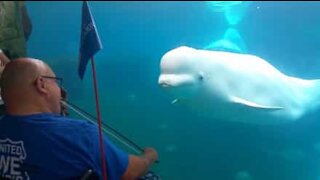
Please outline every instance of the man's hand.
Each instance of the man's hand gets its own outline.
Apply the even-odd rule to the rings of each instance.
[[[158,160],[158,154],[157,152],[154,148],[148,147],[144,149],[144,157],[145,157],[150,161],[150,165],[151,164],[156,161]]]
[[[146,174],[153,163],[158,160],[158,155],[157,151],[154,148],[148,147],[144,149],[144,151],[143,155],[139,156],[135,155],[130,155],[129,158],[129,164],[127,169],[122,178],[122,180],[130,180],[140,178],[140,177],[145,175]]]

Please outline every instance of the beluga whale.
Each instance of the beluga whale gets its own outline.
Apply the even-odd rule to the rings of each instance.
[[[177,104],[184,105],[203,116],[215,119],[226,121],[259,124],[274,124],[294,122],[301,118],[308,113],[313,112],[319,108],[320,104],[320,79],[314,79],[308,80],[286,75],[273,66],[265,60],[255,55],[232,52],[197,49],[186,46],[180,46],[165,53],[162,57],[160,63],[160,74],[158,80],[159,85],[172,96],[172,104]]]

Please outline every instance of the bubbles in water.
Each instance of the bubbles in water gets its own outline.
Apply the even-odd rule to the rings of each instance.
[[[165,151],[168,152],[172,153],[173,152],[177,151],[177,146],[173,144],[169,145],[168,144],[165,148]]]
[[[159,129],[164,130],[168,129],[168,125],[166,124],[161,124],[160,126],[159,124]]]
[[[320,142],[318,142],[313,145],[314,150],[320,153]]]
[[[132,92],[128,94],[128,99],[131,101],[135,101],[137,97],[136,97],[135,93]]]
[[[300,161],[306,158],[306,156],[305,152],[300,149],[294,148],[289,148],[282,150],[280,153],[281,157],[288,161]]]
[[[252,176],[248,173],[250,172],[248,172],[244,170],[245,171],[240,171],[236,173],[235,178],[235,180],[252,180]]]

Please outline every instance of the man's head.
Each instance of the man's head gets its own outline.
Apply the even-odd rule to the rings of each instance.
[[[19,58],[14,60],[7,64],[3,72],[0,83],[1,91],[1,95],[6,107],[6,111],[10,114],[17,115],[24,115],[28,114],[45,112],[56,113],[60,113],[60,105],[61,93],[60,88],[56,82],[55,75],[49,66],[41,60],[29,58]]]

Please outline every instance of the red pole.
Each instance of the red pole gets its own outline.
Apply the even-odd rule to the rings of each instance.
[[[107,180],[106,166],[104,150],[103,135],[102,137],[101,119],[99,103],[98,98],[98,93],[97,86],[96,75],[94,62],[94,58],[92,57],[91,59],[92,69],[94,84],[95,95],[96,103],[96,107],[97,113],[99,134],[100,150],[101,155],[102,169],[104,180]]]

